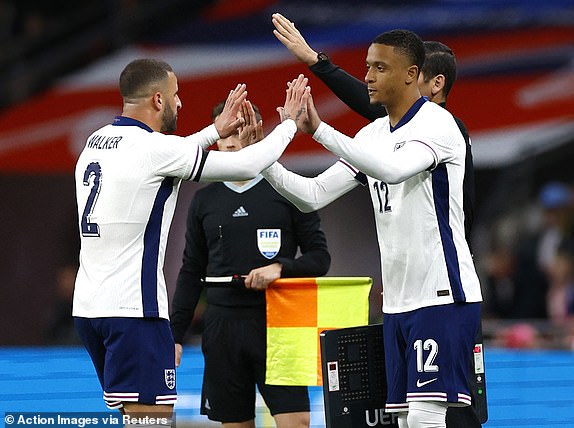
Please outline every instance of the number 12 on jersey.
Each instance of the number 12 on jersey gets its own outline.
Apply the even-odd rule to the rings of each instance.
[[[373,186],[377,195],[379,203],[379,212],[381,213],[390,212],[392,209],[389,202],[389,188],[387,183],[381,181],[380,183],[375,181],[373,184]]]

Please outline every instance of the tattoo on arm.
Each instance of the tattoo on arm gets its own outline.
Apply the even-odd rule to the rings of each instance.
[[[297,112],[296,116],[295,121],[298,121],[299,120],[301,115],[306,112],[306,108],[302,107],[304,108],[299,109]]]

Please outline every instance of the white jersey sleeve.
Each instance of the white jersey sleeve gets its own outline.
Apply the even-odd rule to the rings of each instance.
[[[390,152],[376,139],[365,138],[376,125],[372,124],[360,130],[355,139],[364,141],[357,145],[354,140],[331,127],[325,123],[321,123],[312,137],[335,154],[345,159],[370,177],[376,178],[390,184],[399,183],[427,169],[436,161],[435,156],[429,148],[418,143],[406,142],[401,150]]]
[[[193,179],[204,182],[209,181],[237,181],[248,180],[254,178],[264,169],[268,167],[279,158],[289,143],[294,137],[297,130],[297,126],[293,120],[289,119],[276,126],[274,130],[266,137],[257,143],[246,147],[239,151],[231,152],[225,152],[213,151],[209,152],[201,173]]]
[[[357,181],[358,171],[341,159],[322,173],[312,178],[299,175],[284,168],[281,164],[277,162],[261,173],[273,187],[281,194],[290,201],[300,210],[304,212],[310,212],[322,208],[357,186],[360,183]]]
[[[218,132],[214,124],[211,124],[200,131],[189,136],[185,137],[186,141],[199,145],[202,149],[206,149],[217,141],[220,137]]]
[[[432,110],[432,114],[421,115],[413,125],[410,137],[412,143],[418,143],[427,148],[433,154],[433,163],[431,166],[431,170],[435,168],[441,163],[453,163],[460,164],[459,160],[461,149],[461,144],[464,140],[452,115],[445,109],[432,104],[422,106],[428,110]]]
[[[352,140],[323,124],[318,128],[315,136],[324,146],[367,174],[380,251],[383,289],[383,312],[388,313],[402,313],[424,307],[462,302],[481,302],[480,285],[464,233],[463,188],[466,149],[464,139],[451,115],[441,107],[422,98],[413,105],[395,127],[391,126],[388,117],[378,119],[361,129]]]
[[[155,135],[146,141],[146,150],[144,151],[147,162],[146,168],[160,176],[167,177],[175,177],[183,179],[193,179],[201,169],[202,159],[205,154],[200,145],[188,137],[184,137],[154,133]],[[156,137],[158,141],[153,141]]]

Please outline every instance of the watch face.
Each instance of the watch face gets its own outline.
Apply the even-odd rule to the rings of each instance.
[[[321,52],[319,52],[317,56],[317,58],[319,62],[324,61],[328,61],[329,59],[329,58],[325,53]]]

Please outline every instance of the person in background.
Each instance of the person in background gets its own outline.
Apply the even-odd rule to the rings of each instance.
[[[571,323],[574,319],[574,249],[571,243],[564,243],[557,249],[555,257],[548,269],[549,285],[546,301],[548,317],[552,323],[559,326]]]
[[[551,181],[543,185],[538,195],[538,201],[543,211],[543,229],[537,247],[537,264],[544,271],[548,271],[555,258],[559,248],[574,238],[574,196],[571,188],[565,183],[558,181]]]
[[[566,184],[558,181],[553,181],[545,184],[540,191],[538,199],[540,204],[543,208],[544,220],[544,228],[538,243],[537,260],[541,270],[545,272],[548,282],[548,289],[546,297],[546,306],[548,318],[556,325],[564,325],[573,319],[574,313],[574,197],[572,189]]]
[[[255,410],[256,386],[269,408],[278,428],[308,427],[310,422],[310,407],[307,386],[274,386],[265,383],[266,341],[265,289],[275,280],[282,277],[309,277],[325,275],[329,269],[330,259],[325,236],[320,227],[320,218],[316,212],[304,214],[277,192],[260,175],[252,180],[214,183],[198,191],[191,202],[187,221],[186,242],[183,259],[172,304],[171,325],[175,341],[176,365],[180,364],[186,330],[190,324],[200,296],[204,289],[207,302],[202,340],[202,347],[205,363],[202,392],[201,412],[226,427],[243,428],[255,428]],[[256,126],[217,140],[218,151],[235,152],[263,138],[262,119],[254,105],[253,115],[250,122]],[[234,287],[230,284],[204,288],[204,277],[230,277],[236,275],[244,277],[245,287]],[[213,110],[212,119],[217,120],[225,104],[219,103]]]

